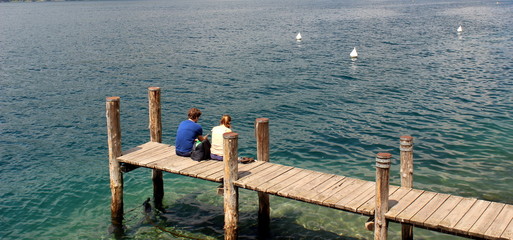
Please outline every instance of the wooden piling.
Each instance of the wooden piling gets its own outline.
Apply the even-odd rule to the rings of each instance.
[[[161,113],[160,92],[161,92],[159,87],[149,87],[148,90],[149,114],[149,123],[150,137],[150,141],[162,143],[162,130]],[[164,194],[163,179],[163,174],[161,170],[157,170],[153,169],[152,172],[153,192],[155,208],[162,209],[162,202]]]
[[[109,163],[109,167],[111,195],[111,223],[118,231],[122,229],[123,213],[123,175],[120,169],[120,164],[116,158],[122,155],[121,142],[120,113],[120,97],[106,97],[106,113],[108,137]]]
[[[257,161],[269,162],[269,118],[257,118],[255,122],[255,134],[257,145]],[[259,232],[264,239],[269,231],[270,221],[270,204],[269,195],[266,193],[258,192],[259,203],[258,220],[258,224]]]
[[[409,136],[400,136],[400,162],[401,185],[402,187],[413,188],[413,137]],[[402,240],[413,240],[413,227],[411,224],[407,224],[403,223],[402,226]]]
[[[388,224],[384,214],[388,211],[389,189],[389,174],[390,162],[392,155],[388,153],[378,153],[376,157],[376,182],[375,205],[375,215],[374,238],[376,240],[386,240],[387,238]]]
[[[255,122],[255,132],[257,147],[257,160],[260,161],[269,162],[269,119],[267,118],[257,118]]]
[[[223,134],[224,162],[224,210],[225,220],[224,226],[225,236],[225,240],[236,240],[238,237],[238,188],[233,183],[238,180],[238,134],[234,132],[231,132]]]

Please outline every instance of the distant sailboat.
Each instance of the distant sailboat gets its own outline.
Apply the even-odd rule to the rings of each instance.
[[[458,33],[461,33],[463,30],[461,25],[460,25],[457,30]]]
[[[302,40],[302,36],[301,36],[300,32],[299,32],[296,37],[297,42],[298,41],[301,41]]]
[[[358,56],[358,54],[355,47],[350,54],[350,57],[353,58],[357,58]]]

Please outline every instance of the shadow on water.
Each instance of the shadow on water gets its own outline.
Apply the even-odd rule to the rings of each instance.
[[[125,230],[123,235],[113,234],[116,239],[200,239],[224,239],[224,218],[222,206],[216,206],[196,200],[197,194],[189,194],[175,201],[161,210],[155,209],[150,203],[149,199],[144,202],[140,208],[144,215],[133,226],[125,226]],[[270,230],[266,231],[259,229],[257,212],[240,212],[239,214],[239,234],[238,239],[260,239],[264,240],[281,239],[335,239],[352,240],[363,239],[354,237],[342,236],[335,233],[323,230],[316,230],[308,229],[301,225],[296,223],[301,214],[301,211],[294,211],[284,216],[276,218],[271,215]],[[273,229],[273,226],[282,226],[278,227]]]

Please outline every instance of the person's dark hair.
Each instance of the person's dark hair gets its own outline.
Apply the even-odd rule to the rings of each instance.
[[[199,118],[201,115],[202,114],[200,110],[196,108],[191,108],[188,113],[188,118],[192,120],[194,120],[199,119]]]
[[[230,115],[223,115],[220,121],[220,124],[223,125],[228,128],[231,128],[231,119]]]

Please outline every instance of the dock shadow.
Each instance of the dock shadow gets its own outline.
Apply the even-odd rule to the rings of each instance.
[[[222,206],[215,206],[201,201],[196,198],[200,193],[186,195],[167,206],[161,211],[153,208],[150,214],[146,206],[145,221],[144,218],[139,226],[133,226],[134,228],[146,226],[150,224],[159,229],[172,229],[180,233],[189,232],[193,240],[197,236],[208,236],[211,238],[220,239],[224,239],[224,211]],[[307,229],[302,225],[297,223],[297,219],[302,215],[301,211],[296,211],[281,217],[273,217],[271,213],[270,229],[263,231],[258,225],[258,214],[256,210],[255,212],[239,212],[239,234],[238,239],[274,240],[283,239],[330,239],[357,240],[362,238],[343,236],[322,229],[318,230]],[[137,232],[133,228],[131,232]]]

